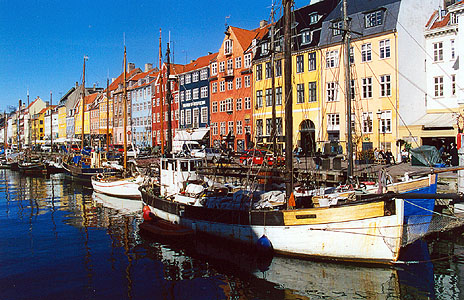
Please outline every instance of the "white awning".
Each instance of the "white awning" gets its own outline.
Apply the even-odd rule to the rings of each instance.
[[[203,139],[209,132],[209,128],[201,128],[197,129],[193,129],[177,130],[175,136],[173,140],[176,141],[198,141]]]
[[[430,113],[425,115],[413,123],[412,125],[422,125],[423,127],[430,128],[435,128],[452,127],[458,123],[456,123],[457,119],[456,118],[457,114],[452,112],[449,112],[445,113]]]

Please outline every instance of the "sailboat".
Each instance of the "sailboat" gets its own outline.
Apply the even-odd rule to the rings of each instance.
[[[123,94],[123,110],[124,144],[124,159],[122,176],[117,175],[107,176],[103,174],[98,174],[92,177],[91,180],[92,186],[95,192],[104,194],[116,197],[134,199],[141,199],[141,194],[139,190],[140,185],[143,183],[144,179],[141,175],[133,176],[128,176],[127,165],[127,107],[126,70],[127,61],[126,60],[126,48],[124,47]]]
[[[271,249],[277,253],[299,257],[314,257],[332,260],[355,261],[392,264],[399,261],[402,248],[438,228],[430,226],[436,196],[425,197],[424,194],[435,194],[437,186],[437,174],[432,174],[425,177],[383,186],[382,191],[393,191],[393,194],[377,194],[373,192],[360,195],[339,193],[330,202],[323,198],[319,203],[310,195],[299,195],[295,193],[293,171],[292,134],[286,134],[285,146],[286,166],[284,175],[285,190],[257,191],[252,189],[236,190],[232,186],[213,184],[196,171],[203,168],[201,159],[164,157],[160,159],[160,185],[141,186],[142,197],[144,204],[144,220],[160,218],[201,233],[221,238],[240,242],[263,249]],[[292,99],[291,70],[290,17],[292,1],[284,0],[284,51],[285,99]],[[285,101],[285,133],[292,133],[292,101]],[[346,5],[344,5],[345,25],[347,29]]]
[[[88,57],[84,56],[83,71],[83,77],[81,107],[82,112],[81,125],[81,150],[79,154],[70,154],[63,159],[62,165],[68,175],[70,175],[73,180],[78,180],[90,184],[91,182],[91,177],[98,174],[105,174],[114,175],[120,172],[117,169],[103,166],[103,162],[104,160],[102,152],[91,152],[90,156],[84,152],[84,137],[85,103],[85,62]]]

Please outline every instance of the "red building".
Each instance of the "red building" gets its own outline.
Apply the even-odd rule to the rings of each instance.
[[[227,30],[216,60],[211,63],[210,68],[210,84],[211,98],[210,102],[211,134],[211,141],[216,147],[224,138],[230,147],[236,151],[244,150],[250,146],[249,142],[253,133],[252,128],[253,121],[252,96],[253,92],[252,85],[253,80],[252,71],[252,60],[253,51],[245,52],[256,45],[256,41],[261,38],[267,31],[269,27],[264,24],[258,28],[253,30],[247,30],[229,26]]]
[[[165,146],[167,141],[168,119],[168,102],[166,101],[167,75],[167,65],[165,62],[162,66],[157,78],[152,85],[152,143],[155,147],[161,145],[163,139]],[[170,64],[170,88],[172,96],[171,109],[172,138],[175,136],[175,132],[179,127],[179,91],[177,79],[177,75],[184,72],[184,65]],[[163,129],[163,137],[161,134],[161,126]]]

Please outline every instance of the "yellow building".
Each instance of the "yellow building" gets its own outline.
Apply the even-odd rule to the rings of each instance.
[[[109,120],[108,124],[110,137],[111,135],[112,137],[113,130],[113,126],[112,122],[113,118],[113,104],[111,96],[108,101],[109,111],[107,109],[107,103],[106,90],[103,95],[100,99],[99,106],[99,114],[100,118],[99,127],[99,134],[102,135],[106,135],[107,131],[107,120]],[[107,115],[108,113],[108,117],[107,119]]]
[[[84,115],[84,135],[89,135],[90,133],[90,116],[89,107],[98,95],[97,93],[89,95],[88,94],[85,98]],[[82,100],[80,100],[76,102],[76,104],[75,109],[76,113],[74,116],[74,123],[75,135],[79,137],[82,133]]]
[[[58,108],[58,137],[61,138],[65,139],[66,137],[66,107],[63,105]]]

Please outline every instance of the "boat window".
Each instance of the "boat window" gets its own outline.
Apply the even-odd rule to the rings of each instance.
[[[182,162],[180,163],[181,171],[188,171],[188,162]]]
[[[190,164],[190,171],[196,170],[195,169],[195,161],[191,161]]]
[[[163,170],[167,170],[167,165],[168,167],[167,162],[168,161],[162,161],[162,168]]]
[[[177,168],[176,161],[170,161],[171,167],[172,170],[177,171]]]
[[[198,160],[194,162],[195,168],[197,169],[202,167],[202,161],[200,160]]]

